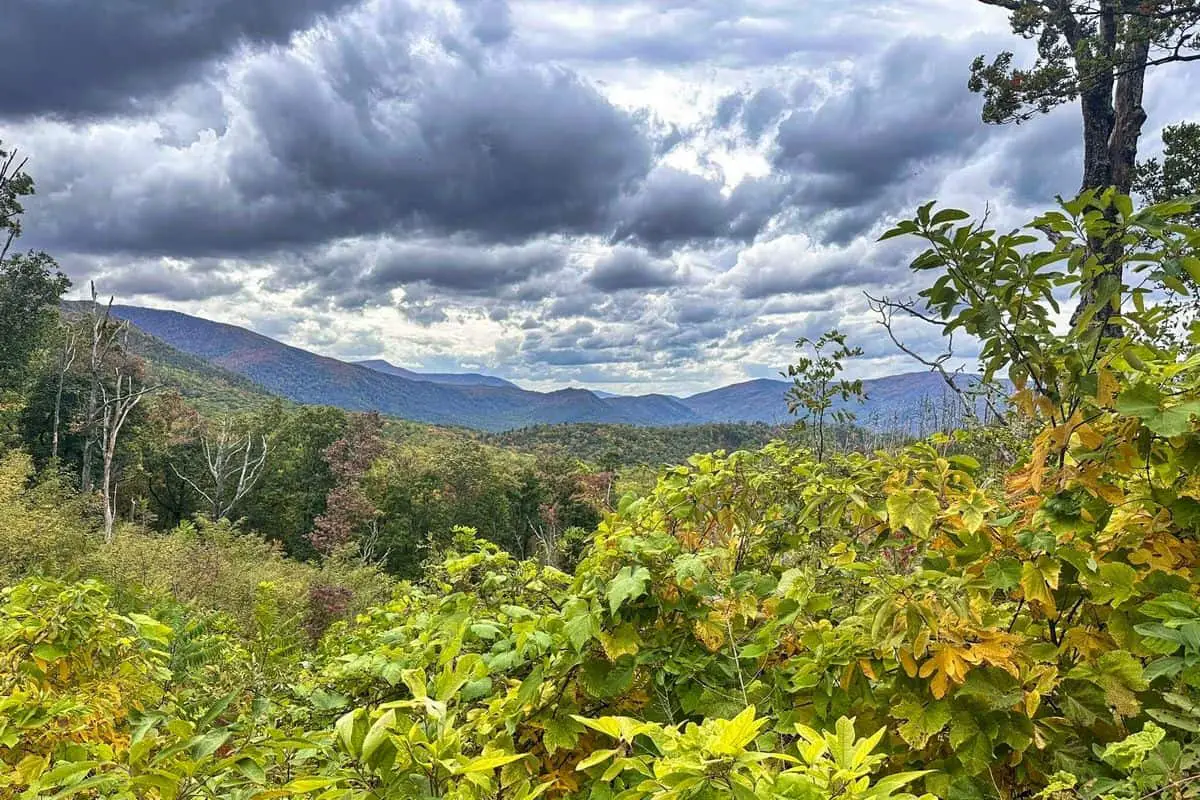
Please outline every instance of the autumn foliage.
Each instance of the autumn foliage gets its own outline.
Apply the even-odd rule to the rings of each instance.
[[[1134,211],[1125,198],[1097,195],[1039,218],[1029,230],[1000,235],[956,212],[926,207],[894,231],[928,243],[913,268],[935,276],[926,293],[930,316],[981,341],[984,377],[1012,380],[1008,422],[932,438],[891,452],[815,454],[782,442],[755,451],[703,454],[661,474],[649,494],[624,497],[598,527],[573,574],[515,557],[467,529],[456,529],[417,582],[398,585],[391,600],[330,626],[313,649],[272,632],[288,628],[276,588],[262,586],[251,626],[232,630],[213,615],[203,631],[179,622],[162,597],[119,602],[101,585],[30,577],[6,589],[0,604],[2,797],[564,799],[572,800],[990,798],[1179,798],[1196,796],[1200,735],[1200,359],[1160,345],[1151,280],[1122,287],[1104,300],[1121,309],[1122,339],[1105,338],[1084,318],[1065,331],[1051,313],[1060,296],[1099,264],[1089,242],[1119,236],[1129,252],[1129,273],[1162,283],[1180,270],[1200,274],[1200,233],[1175,221],[1187,203]],[[330,583],[308,593],[313,631],[343,615],[345,595]],[[1015,448],[1006,427],[1034,432]]]

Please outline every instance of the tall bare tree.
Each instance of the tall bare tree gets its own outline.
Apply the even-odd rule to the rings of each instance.
[[[52,446],[51,458],[56,461],[59,455],[62,401],[66,376],[76,359],[79,335],[77,329],[67,323],[62,325],[63,341],[60,349],[57,370],[57,377],[53,417]]]
[[[86,319],[90,339],[88,368],[89,392],[81,423],[84,437],[81,471],[81,487],[84,493],[90,493],[94,487],[94,465],[97,449],[101,447],[102,386],[107,377],[110,358],[117,346],[121,326],[112,318],[111,311],[113,300],[111,296],[106,307],[98,304],[98,296],[94,282],[90,285],[91,301]]]
[[[116,515],[116,502],[114,476],[114,464],[121,432],[130,414],[140,403],[145,396],[157,390],[161,386],[140,386],[137,364],[119,361],[113,367],[114,378],[111,388],[105,380],[98,383],[101,402],[99,409],[101,457],[102,465],[101,490],[104,503],[104,532],[106,543],[113,540]]]
[[[197,481],[184,475],[172,464],[174,472],[203,498],[209,506],[211,520],[216,521],[228,517],[236,506],[254,487],[261,476],[268,455],[268,442],[265,436],[256,437],[249,430],[243,435],[227,417],[211,432],[202,433],[200,439],[205,465],[205,475]]]

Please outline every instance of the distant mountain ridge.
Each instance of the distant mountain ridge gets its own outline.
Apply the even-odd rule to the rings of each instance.
[[[372,359],[352,363],[381,372],[413,380],[449,385],[468,386],[485,386],[502,387],[518,389],[516,385],[509,381],[498,377],[475,373],[423,373],[395,366],[383,359]]]
[[[415,421],[498,432],[537,425],[565,423],[601,423],[659,426],[690,425],[713,422],[785,422],[789,419],[785,397],[790,384],[781,380],[754,380],[682,398],[664,395],[614,396],[573,387],[545,393],[528,391],[498,377],[471,373],[418,373],[378,360],[350,363],[308,352],[243,328],[172,311],[129,306],[113,306],[113,314],[176,349],[245,378],[272,393],[299,403],[336,406],[351,411],[373,411]],[[870,400],[857,411],[860,424],[877,427],[906,426],[920,408],[936,402],[948,391],[940,376],[928,373],[912,373],[863,382]]]

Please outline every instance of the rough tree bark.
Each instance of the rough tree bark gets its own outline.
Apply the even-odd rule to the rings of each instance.
[[[1143,104],[1147,71],[1154,66],[1200,61],[1200,3],[1195,0],[978,0],[1011,12],[1012,30],[1023,38],[1038,40],[1037,62],[1027,70],[1012,67],[1013,53],[1003,53],[990,64],[979,58],[972,69],[971,89],[985,94],[984,120],[992,123],[1021,122],[1066,102],[1080,102],[1084,151],[1081,192],[1114,188],[1123,195],[1132,193],[1139,142],[1147,117]],[[1120,245],[1096,239],[1089,243],[1101,267],[1084,282],[1073,318],[1077,323],[1086,312],[1094,311],[1091,323],[1110,335],[1120,334],[1111,320],[1119,311],[1123,253]]]

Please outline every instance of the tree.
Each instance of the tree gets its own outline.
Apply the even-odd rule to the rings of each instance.
[[[267,435],[270,455],[256,491],[243,500],[240,513],[249,529],[256,530],[267,538],[282,543],[289,554],[305,561],[315,555],[310,538],[315,519],[324,513],[326,500],[336,481],[323,455],[326,449],[346,433],[347,413],[335,408],[304,406],[290,410],[276,400],[257,414],[253,424]]]
[[[131,412],[138,406],[146,395],[157,390],[160,386],[147,386],[143,384],[141,364],[133,359],[122,359],[113,365],[113,379],[111,387],[104,381],[100,382],[99,426],[102,470],[101,477],[101,493],[103,498],[105,542],[112,542],[116,515],[116,503],[114,479],[115,458],[121,433]]]
[[[39,349],[55,317],[54,308],[70,285],[69,281],[57,268],[57,264],[47,254],[33,251],[8,257],[11,245],[21,234],[22,197],[33,195],[34,182],[23,170],[25,162],[17,160],[17,154],[0,149],[0,343],[0,389],[15,389],[28,382],[30,360]]]
[[[1162,133],[1164,148],[1161,160],[1154,158],[1139,163],[1133,189],[1148,201],[1155,204],[1187,200],[1200,201],[1200,123],[1182,123],[1166,127]],[[1174,285],[1164,285],[1164,305],[1169,311],[1170,323],[1164,327],[1164,335],[1173,346],[1186,350],[1196,346],[1188,343],[1188,332],[1192,323],[1200,316],[1200,283],[1193,279],[1187,270],[1180,269],[1167,278],[1179,281]],[[1193,226],[1200,226],[1200,202],[1194,206],[1189,222]],[[1186,286],[1186,293],[1179,290]]]
[[[989,123],[1023,122],[1063,104],[1079,100],[1083,121],[1084,159],[1081,192],[1115,186],[1119,194],[1128,195],[1133,185],[1139,140],[1147,115],[1142,103],[1147,73],[1152,67],[1200,60],[1200,0],[979,0],[985,4],[1009,10],[1012,30],[1020,37],[1037,40],[1037,57],[1030,68],[1015,67],[1013,52],[1002,52],[990,61],[980,55],[972,66],[969,87],[984,96],[983,119]],[[1110,335],[1120,335],[1109,324],[1121,288],[1120,252],[1105,253],[1094,274],[1084,276],[1085,283],[1074,318],[1079,319],[1091,306],[1099,309],[1094,321]]]
[[[351,416],[346,434],[327,448],[324,455],[336,480],[335,486],[328,494],[325,513],[315,520],[311,541],[318,551],[328,554],[354,539],[376,515],[376,508],[364,491],[362,481],[377,458],[383,454],[385,447],[382,437],[382,420],[378,413],[373,413]]]
[[[210,431],[203,431],[200,437],[205,473],[201,479],[193,479],[185,475],[172,463],[172,470],[204,499],[209,506],[210,520],[219,521],[228,517],[236,506],[255,486],[261,476],[268,455],[268,444],[266,436],[256,436],[251,431],[239,432],[231,419],[225,418]]]
[[[1151,203],[1163,203],[1174,200],[1200,196],[1200,123],[1189,122],[1165,127],[1162,134],[1164,148],[1161,160],[1154,157],[1138,164],[1133,189]],[[1192,222],[1200,221],[1194,216]],[[1200,208],[1195,213],[1200,217]]]
[[[836,400],[861,402],[866,399],[861,380],[850,381],[836,377],[844,370],[843,360],[863,355],[862,348],[846,346],[846,336],[835,329],[824,334],[814,341],[804,337],[797,340],[796,347],[806,352],[782,374],[794,382],[787,394],[788,412],[800,415],[797,424],[799,430],[815,429],[817,460],[824,461],[826,438],[826,417],[841,425],[854,422],[855,414],[847,409],[833,409]]]

